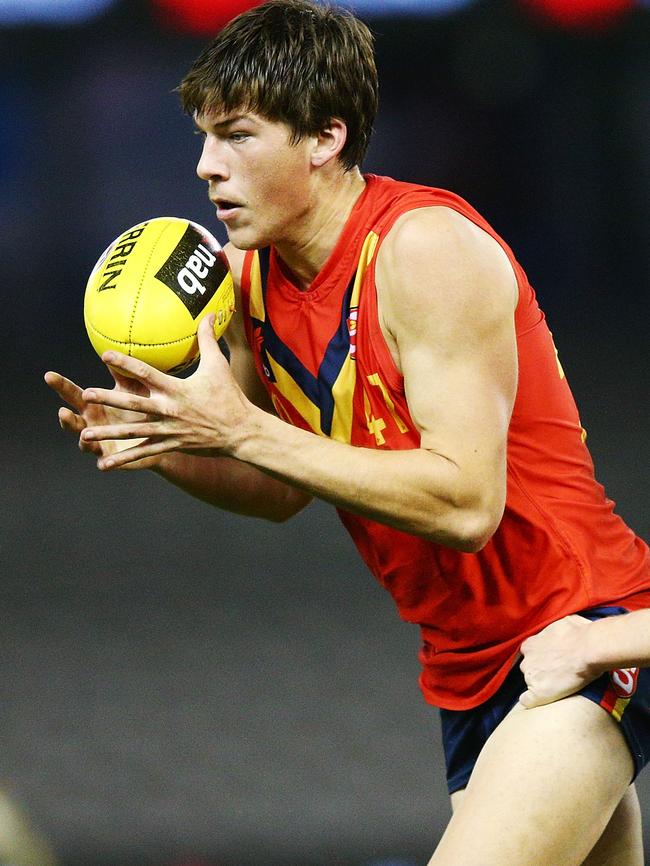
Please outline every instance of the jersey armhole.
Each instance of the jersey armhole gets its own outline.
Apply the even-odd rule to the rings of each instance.
[[[370,266],[373,290],[370,308],[374,315],[378,333],[374,334],[378,354],[391,372],[391,383],[403,393],[403,378],[396,367],[379,324],[376,281],[375,276],[375,261],[382,242],[398,218],[406,212],[426,207],[447,207],[459,213],[491,237],[501,248],[508,259],[515,278],[517,293],[516,303],[513,312],[517,337],[536,326],[544,317],[538,306],[535,293],[523,269],[508,245],[479,213],[461,199],[457,201],[451,196],[439,201],[432,201],[430,196],[420,195],[409,202],[409,206],[405,208],[403,202],[398,202],[396,206],[390,208],[378,225],[372,229],[378,234],[379,238]]]
[[[368,266],[369,276],[369,290],[365,298],[367,326],[371,335],[372,346],[388,386],[400,395],[404,395],[404,380],[396,365],[387,343],[379,321],[376,276],[376,261],[382,242],[398,218],[409,211],[426,207],[439,206],[437,202],[432,202],[430,194],[426,193],[414,196],[410,194],[406,208],[404,200],[398,200],[382,217],[372,230],[379,238]]]

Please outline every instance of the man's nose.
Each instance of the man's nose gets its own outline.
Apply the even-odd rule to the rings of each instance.
[[[214,179],[225,180],[228,176],[228,170],[223,157],[223,152],[217,140],[212,137],[208,136],[204,141],[202,152],[196,168],[198,177],[203,180],[208,181]]]

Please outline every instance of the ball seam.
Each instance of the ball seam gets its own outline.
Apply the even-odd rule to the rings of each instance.
[[[196,333],[193,332],[188,335],[165,342],[149,343],[142,343],[133,341],[130,339],[126,341],[119,340],[113,337],[110,337],[95,327],[91,322],[87,322],[87,326],[91,328],[94,333],[110,342],[125,346],[152,347],[150,348],[168,346],[196,338]]]
[[[114,341],[126,345],[132,346],[141,345],[170,345],[175,342],[179,342],[188,338],[183,338],[166,343],[150,344],[134,343],[131,338],[135,318],[144,281],[147,274],[148,268],[157,246],[164,234],[171,225],[167,223],[151,246],[150,252],[145,266],[142,270],[142,273],[134,302],[130,320],[128,336],[129,336],[128,342],[122,341]]]

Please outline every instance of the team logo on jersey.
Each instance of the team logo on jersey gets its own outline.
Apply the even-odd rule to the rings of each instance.
[[[617,669],[610,672],[610,678],[613,690],[619,698],[624,698],[628,699],[632,697],[636,691],[639,671],[637,667]]]
[[[256,324],[253,321],[253,340],[256,353],[257,352],[264,375],[270,382],[276,382],[270,364],[269,359],[264,347],[264,339],[261,324]]]
[[[351,307],[347,319],[347,326],[349,338],[349,355],[354,361],[356,358],[356,339],[358,315],[358,306],[356,307]]]

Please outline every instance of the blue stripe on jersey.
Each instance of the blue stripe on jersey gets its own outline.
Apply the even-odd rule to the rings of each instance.
[[[339,327],[329,342],[318,370],[318,375],[314,376],[302,363],[293,352],[275,333],[267,311],[264,322],[252,318],[253,327],[260,329],[262,338],[260,353],[265,372],[270,381],[274,381],[273,372],[267,358],[267,354],[287,372],[309,400],[319,408],[321,419],[321,430],[326,436],[330,436],[335,405],[332,390],[350,350],[350,338],[347,322],[356,273],[351,279],[344,296]],[[266,290],[270,259],[270,249],[266,248],[258,251],[263,302],[266,311]]]

